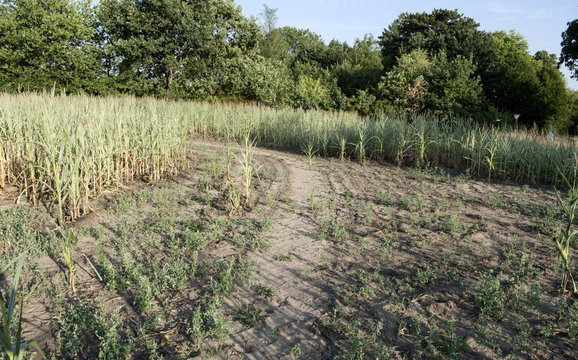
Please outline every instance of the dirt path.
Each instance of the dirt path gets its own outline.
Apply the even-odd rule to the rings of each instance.
[[[318,280],[317,274],[327,243],[316,236],[319,229],[313,218],[311,207],[311,194],[323,191],[322,175],[318,172],[310,169],[301,157],[284,154],[276,161],[276,170],[281,171],[283,178],[279,199],[268,241],[270,248],[254,257],[256,274],[252,287],[243,287],[229,302],[232,307],[237,308],[257,302],[266,309],[267,317],[264,322],[250,329],[238,329],[228,343],[232,348],[227,356],[244,354],[244,358],[255,359],[282,359],[293,358],[301,354],[317,354],[316,358],[328,357],[331,353],[327,340],[316,331],[316,322],[327,309],[327,291],[323,283]],[[256,285],[273,289],[274,296],[268,301],[260,301],[256,298],[254,289]],[[256,154],[258,160],[273,156],[275,152],[257,149]]]

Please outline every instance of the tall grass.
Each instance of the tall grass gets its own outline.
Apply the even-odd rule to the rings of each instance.
[[[0,189],[12,185],[17,186],[21,194],[35,204],[44,201],[53,203],[59,222],[77,218],[90,210],[89,199],[96,197],[106,189],[117,187],[137,177],[142,177],[151,182],[176,173],[184,166],[186,144],[184,123],[176,104],[150,100],[139,100],[131,98],[55,97],[35,94],[13,95],[0,95]]]
[[[467,119],[451,122],[441,121],[435,117],[415,114],[404,116],[391,114],[374,120],[363,119],[353,114],[340,112],[327,112],[261,108],[245,105],[230,105],[190,104],[194,109],[189,122],[190,131],[194,134],[210,138],[225,139],[229,141],[242,141],[246,133],[250,131],[258,145],[293,151],[306,148],[306,153],[315,153],[324,156],[355,159],[361,161],[367,159],[404,165],[425,166],[443,166],[469,172],[473,176],[504,179],[533,184],[566,185],[558,169],[566,176],[572,177],[574,155],[578,149],[574,141],[566,137],[551,139],[539,130],[516,131],[478,124]]]
[[[185,165],[188,135],[231,141],[243,142],[249,133],[256,145],[294,151],[305,149],[310,154],[362,161],[369,159],[401,165],[440,166],[469,171],[471,175],[513,180],[518,182],[564,185],[562,174],[571,179],[576,145],[567,139],[552,140],[538,131],[508,131],[467,121],[444,122],[432,117],[417,115],[386,115],[379,119],[367,120],[350,113],[274,109],[242,104],[217,104],[167,101],[137,98],[55,97],[45,94],[4,95],[0,99],[0,190],[15,185],[32,203],[47,202],[53,204],[60,222],[76,218],[90,210],[89,200],[97,196],[105,189],[117,187],[137,177],[153,182],[181,171]]]

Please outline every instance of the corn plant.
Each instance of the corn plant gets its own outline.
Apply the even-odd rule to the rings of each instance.
[[[71,229],[65,224],[63,228],[59,229],[63,238],[63,245],[61,250],[61,254],[68,271],[67,276],[68,284],[71,291],[74,292],[76,291],[75,286],[75,282],[76,268],[72,254],[72,250],[76,241],[76,237],[72,229]]]
[[[573,292],[578,293],[577,287],[571,272],[570,259],[570,252],[572,243],[578,234],[578,231],[573,229],[573,225],[575,217],[576,208],[578,204],[578,187],[576,183],[576,175],[578,167],[578,157],[575,157],[574,174],[572,180],[568,179],[562,172],[561,174],[565,181],[569,189],[568,193],[569,197],[568,201],[564,201],[558,190],[556,188],[556,193],[561,206],[563,210],[566,222],[566,227],[560,231],[560,236],[555,238],[556,246],[562,261],[562,272],[561,283],[562,291],[566,291],[568,282],[571,282]]]
[[[245,142],[244,151],[241,152],[241,157],[238,159],[241,165],[243,170],[244,190],[244,200],[243,204],[246,208],[251,206],[251,192],[252,178],[256,171],[252,163],[253,155],[253,151],[254,141],[251,141],[248,133],[245,138]]]
[[[308,160],[309,167],[311,170],[313,163],[313,159],[317,152],[315,148],[316,144],[315,143],[312,139],[309,139],[306,143],[302,145],[301,149],[303,153],[307,156]]]
[[[15,316],[16,300],[18,288],[18,284],[25,256],[21,255],[3,268],[0,273],[4,273],[15,262],[17,262],[13,280],[8,293],[6,297],[0,293],[0,313],[1,317],[0,332],[0,349],[9,360],[17,360],[24,359],[26,354],[26,347],[29,345],[33,347],[45,358],[45,357],[38,344],[33,340],[24,340],[22,337],[22,324],[23,304],[21,304],[19,316]],[[15,326],[16,330],[12,331]]]

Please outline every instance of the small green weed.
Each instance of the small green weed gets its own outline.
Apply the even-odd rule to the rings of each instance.
[[[262,308],[257,307],[253,305],[247,305],[236,309],[234,318],[246,327],[251,328],[264,320],[267,316],[265,312]]]
[[[502,275],[493,276],[490,272],[490,274],[484,274],[481,279],[476,285],[474,289],[474,300],[479,312],[479,316],[488,316],[499,321],[504,317],[506,298],[506,294],[501,285]]]

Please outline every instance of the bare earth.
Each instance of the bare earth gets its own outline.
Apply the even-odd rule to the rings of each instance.
[[[66,323],[84,305],[93,318],[101,310],[107,322],[117,313],[119,320],[115,332],[124,343],[132,343],[129,352],[118,357],[139,358],[293,359],[518,358],[545,359],[578,358],[576,335],[578,308],[576,296],[560,293],[558,259],[551,234],[561,221],[555,193],[548,187],[532,187],[475,180],[439,169],[422,170],[370,163],[364,164],[315,157],[312,161],[301,155],[259,148],[253,149],[253,165],[258,170],[253,179],[252,206],[235,213],[229,207],[230,186],[226,186],[226,145],[219,143],[197,141],[190,156],[193,164],[190,172],[152,187],[137,182],[122,192],[107,193],[94,204],[94,212],[72,225],[81,236],[74,249],[77,263],[76,292],[68,291],[57,244],[49,255],[35,259],[36,271],[29,265],[25,280],[30,291],[24,306],[25,338],[35,338],[47,354],[54,354],[56,358],[95,358],[108,345],[90,326],[73,333]],[[194,324],[196,308],[208,314],[217,293],[222,295],[222,319],[227,325],[226,336],[218,336],[219,316],[203,318],[202,338]],[[240,155],[232,159],[233,183],[242,186]],[[235,268],[231,291],[223,290],[227,264]],[[54,227],[46,210],[36,208],[44,229]],[[176,263],[197,267],[185,275],[165,265]],[[214,232],[211,240],[200,245],[191,234]],[[13,206],[15,194],[7,194],[0,204],[4,210]],[[241,309],[257,315],[254,323],[243,322]],[[82,344],[79,351],[74,348],[75,338]]]

